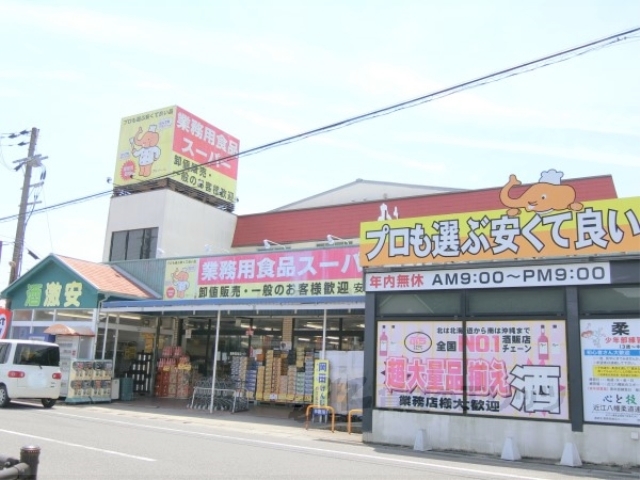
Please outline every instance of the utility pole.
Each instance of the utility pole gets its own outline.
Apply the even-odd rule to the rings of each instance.
[[[9,284],[13,283],[20,274],[24,245],[24,241],[26,226],[26,215],[31,184],[31,176],[33,164],[41,160],[34,158],[39,129],[32,127],[30,141],[27,158],[17,161],[18,165],[15,170],[20,168],[21,164],[25,166],[23,185],[14,245],[13,256],[12,260],[9,280]]]

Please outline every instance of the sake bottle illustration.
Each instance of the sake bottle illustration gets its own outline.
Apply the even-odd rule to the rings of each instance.
[[[387,356],[388,352],[388,346],[389,348],[388,341],[388,337],[386,331],[386,326],[382,325],[382,332],[380,336],[379,343],[379,355],[382,356]]]
[[[391,325],[391,330],[389,336],[389,353],[394,356],[398,354],[398,348],[396,327],[395,325]]]
[[[538,338],[538,358],[541,362],[549,360],[549,340],[545,333],[545,326],[541,324],[541,332]]]

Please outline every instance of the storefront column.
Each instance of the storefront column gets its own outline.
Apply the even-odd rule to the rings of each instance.
[[[107,339],[109,328],[109,320],[110,316],[111,315],[107,314],[105,320],[105,325],[103,341],[102,350],[102,354],[101,359],[104,360],[105,358]],[[98,333],[98,329],[96,329],[96,334]]]
[[[219,340],[221,312],[220,308],[217,313],[216,330],[214,349],[212,380],[211,397],[210,401],[209,412],[212,413],[213,411],[214,397],[215,393],[216,375],[217,363]]]
[[[371,434],[373,413],[376,376],[376,322],[375,320],[376,316],[375,301],[376,295],[372,293],[365,293],[365,324],[364,347],[363,398],[362,432]]]
[[[327,320],[327,309],[323,309],[323,321],[322,342],[322,352],[321,359],[324,360],[326,359],[326,342]]]
[[[567,316],[566,320],[567,344],[567,362],[569,371],[568,384],[568,388],[570,399],[569,406],[572,431],[577,432],[583,432],[583,390],[581,365],[582,359],[579,312],[578,297],[578,288],[574,286],[570,286],[565,289]]]
[[[91,353],[91,359],[96,359],[97,342],[98,332],[98,327],[99,309],[95,307],[92,311],[92,327],[95,335],[91,340],[91,345],[90,349]]]
[[[120,319],[119,315],[120,314],[116,315],[116,325],[114,338],[113,359],[113,365],[114,371],[115,373],[116,366],[116,362],[118,346],[119,328]]]

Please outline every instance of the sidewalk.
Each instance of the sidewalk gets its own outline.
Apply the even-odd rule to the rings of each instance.
[[[132,412],[140,415],[165,416],[194,419],[198,418],[213,421],[258,426],[271,431],[275,429],[294,429],[299,432],[321,432],[331,434],[331,415],[328,416],[326,423],[321,422],[310,415],[308,425],[306,421],[306,410],[295,408],[291,405],[261,403],[257,404],[251,404],[248,410],[234,413],[227,411],[210,411],[205,408],[190,408],[191,399],[184,399],[149,397],[137,397],[131,401],[125,401],[117,400],[110,403],[102,403],[78,405],[67,405],[72,408],[79,406],[107,411],[124,412]],[[351,421],[351,434],[348,433],[348,422],[335,420],[334,432],[349,438],[349,442],[362,443],[361,422]]]
[[[327,423],[306,422],[306,412],[289,406],[274,404],[263,404],[251,405],[249,410],[235,413],[203,409],[188,408],[191,399],[173,399],[150,397],[138,397],[131,401],[116,401],[109,403],[75,405],[59,404],[62,408],[87,408],[93,410],[150,419],[165,417],[171,421],[184,422],[200,422],[213,423],[219,428],[240,431],[248,431],[283,437],[364,445],[361,432],[361,422],[352,422],[352,434],[347,433],[347,422],[337,422],[332,433],[330,416]],[[618,478],[640,479],[640,468],[588,464],[575,468],[559,466],[557,461],[523,458],[519,463],[538,465],[545,470],[558,468],[565,475],[570,471],[574,471],[576,477],[591,478]],[[484,455],[465,452],[441,451],[432,450],[424,453],[430,458],[472,463],[503,465],[512,463],[491,455]],[[407,451],[410,447],[379,446]]]

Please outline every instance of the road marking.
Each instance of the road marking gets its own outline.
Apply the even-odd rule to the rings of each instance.
[[[310,453],[318,453],[331,456],[338,455],[364,460],[382,461],[401,465],[427,467],[454,471],[464,473],[479,474],[487,476],[505,478],[515,478],[525,480],[547,480],[551,477],[536,477],[524,476],[520,473],[503,473],[481,469],[444,465],[436,463],[416,460],[409,460],[393,458],[388,458],[378,455],[365,454],[312,447],[308,447],[241,437],[201,432],[133,423],[129,421],[122,421],[56,412],[47,411],[42,414],[53,414],[85,420],[92,420],[104,423],[122,424],[131,427],[138,427],[143,429],[191,435],[214,439],[282,449],[283,448]]]
[[[50,438],[17,432],[8,430],[0,429],[1,432],[19,436],[46,441],[72,447],[76,447],[108,454],[115,455],[148,462],[155,462],[155,459],[139,456],[132,455],[120,452],[92,447],[84,445],[71,443]]]

